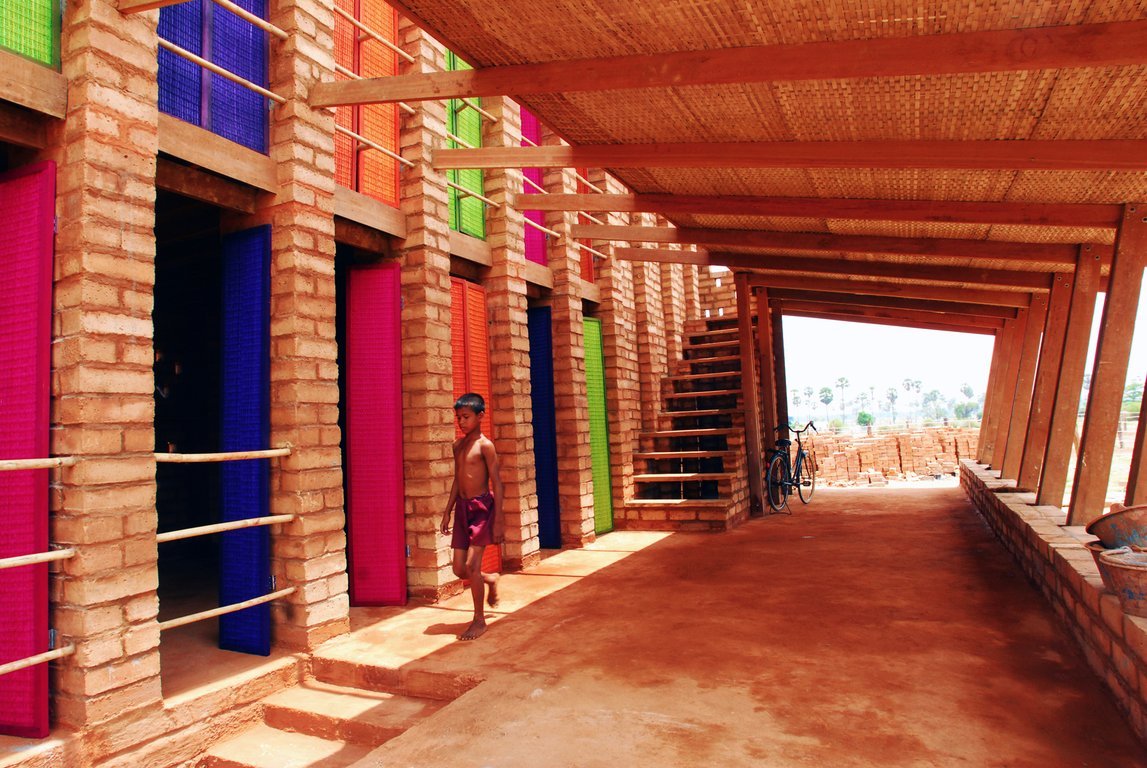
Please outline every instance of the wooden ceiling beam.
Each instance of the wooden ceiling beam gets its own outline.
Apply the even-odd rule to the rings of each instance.
[[[887,326],[939,331],[991,335],[995,335],[996,330],[992,328],[953,325],[944,323],[937,323],[891,318],[877,318],[818,311],[808,311],[788,308],[782,304],[781,307],[783,316],[801,317],[848,322],[866,323]]]
[[[690,264],[701,266],[724,266],[733,269],[758,269],[773,272],[839,276],[857,276],[937,283],[972,284],[982,288],[991,286],[1044,292],[1050,290],[1052,273],[922,264],[910,264],[811,257],[775,257],[717,252],[625,247],[613,247],[613,257],[624,260]]]
[[[789,289],[771,288],[768,295],[777,299],[832,304],[838,306],[885,308],[922,311],[948,315],[1010,319],[1016,317],[1017,308],[994,305],[864,294],[850,295],[837,292],[825,292],[807,289]]]
[[[786,310],[790,309],[809,312],[821,311],[845,317],[864,317],[905,320],[921,323],[945,324],[960,327],[998,329],[1004,327],[1004,319],[966,315],[962,315],[889,307],[872,307],[781,299],[770,299],[770,305],[779,305]]]
[[[1141,172],[1147,170],[1147,139],[1116,140],[854,141],[783,141],[761,142],[613,144],[529,147],[433,148],[431,165],[440,170],[460,169],[539,168],[789,168],[793,169],[852,168],[980,170],[1111,171]]]
[[[1113,204],[1046,204],[1036,203],[861,199],[653,194],[516,194],[511,197],[511,205],[520,210],[604,212],[634,213],[651,212],[666,215],[714,215],[929,222],[951,224],[983,224],[1115,228],[1121,219],[1122,206]]]
[[[977,289],[919,284],[908,284],[878,281],[825,278],[786,274],[764,274],[753,272],[748,275],[748,285],[756,287],[765,287],[771,289],[794,289],[857,295],[870,295],[991,305],[1003,307],[1024,308],[1030,306],[1031,294],[1013,291]]]
[[[1078,245],[940,238],[913,238],[756,230],[713,229],[600,225],[593,224],[571,226],[571,237],[577,239],[699,245],[710,247],[737,247],[839,253],[906,255],[920,257],[984,259],[1055,265],[1055,269],[1073,269],[1078,253]],[[1095,246],[1109,250],[1111,246]]]
[[[230,210],[246,214],[254,214],[260,192],[244,184],[227,179],[193,166],[184,165],[162,156],[157,159],[156,174],[156,187],[171,192]]]
[[[309,102],[315,107],[356,104],[586,91],[874,77],[897,77],[1080,67],[1133,66],[1147,64],[1147,21],[1109,23],[806,43],[594,58],[481,68],[462,72],[442,72],[315,84]],[[119,7],[158,7],[168,0],[120,0]]]

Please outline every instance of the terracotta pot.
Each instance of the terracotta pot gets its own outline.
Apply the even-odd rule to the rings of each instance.
[[[1098,555],[1102,570],[1106,568],[1113,584],[1113,591],[1118,598],[1124,612],[1134,616],[1147,618],[1147,552],[1132,551],[1127,549],[1106,550]]]
[[[1129,507],[1118,507],[1113,504],[1112,511],[1095,520],[1086,527],[1087,532],[1098,537],[1108,549],[1112,549],[1125,546],[1147,548],[1147,505],[1140,505]]]

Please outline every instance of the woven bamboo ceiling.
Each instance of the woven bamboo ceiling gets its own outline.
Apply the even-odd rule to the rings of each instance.
[[[697,244],[713,263],[752,269],[787,290],[810,289],[840,293],[842,280],[878,283],[888,294],[974,298],[976,305],[1010,303],[992,296],[1047,290],[1054,272],[1071,272],[1081,243],[1108,261],[1124,204],[1147,201],[1147,7],[1140,1],[901,0],[892,2],[693,0],[402,0],[400,9],[474,65],[474,72],[411,75],[354,85],[371,90],[369,100],[504,95],[514,97],[573,146],[566,148],[490,148],[436,152],[437,167],[605,167],[636,194],[599,200],[596,210],[657,211],[680,229],[667,241]],[[666,242],[664,233],[591,227],[579,233],[607,240]],[[548,207],[586,210],[591,201],[551,196]]]

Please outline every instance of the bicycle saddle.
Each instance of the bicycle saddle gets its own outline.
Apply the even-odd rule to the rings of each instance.
[[[775,441],[775,445],[779,447],[787,447],[791,445],[792,441],[788,439],[779,439]]]

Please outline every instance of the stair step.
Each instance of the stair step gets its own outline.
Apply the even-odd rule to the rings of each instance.
[[[685,508],[727,508],[731,501],[730,499],[641,499],[635,498],[627,501],[626,506]]]
[[[329,740],[294,732],[279,730],[266,725],[259,725],[211,748],[197,763],[202,768],[344,768],[364,758],[374,748],[368,745],[352,744],[341,741]]]
[[[656,451],[633,453],[634,461],[646,460],[703,459],[729,459],[735,455],[735,451],[708,451],[700,450],[686,451]]]
[[[699,331],[695,331],[687,332],[686,334],[690,339],[701,336],[720,336],[739,335],[740,329],[735,324],[733,327],[712,329],[712,328]]]
[[[673,430],[666,430],[642,433],[640,437],[658,439],[666,439],[682,437],[693,437],[726,436],[742,432],[744,431],[736,428],[713,428],[708,427],[704,428]]]
[[[740,363],[740,355],[720,355],[720,356],[689,358],[681,361],[690,365],[711,364]]]
[[[664,411],[660,414],[665,417],[674,418],[703,418],[727,416],[734,416],[743,412],[739,409],[689,409],[691,410],[672,411]]]
[[[734,479],[738,473],[724,472],[685,472],[683,473],[656,473],[636,474],[632,477],[635,483],[669,482],[697,482]]]
[[[264,718],[267,725],[280,730],[297,732],[320,738],[377,746],[400,734],[417,722],[438,710],[442,702],[339,686],[315,680],[308,681],[275,694],[265,700]]]
[[[739,338],[730,338],[732,339],[721,341],[697,343],[691,342],[685,346],[685,351],[696,350],[707,350],[717,348],[725,348],[739,345]],[[687,358],[688,361],[704,360],[708,358],[695,358]]]
[[[665,378],[665,380],[670,382],[685,381],[693,381],[709,379],[726,378],[741,378],[741,371],[719,371],[717,372],[708,372],[673,375]]]
[[[705,390],[690,392],[671,392],[664,395],[665,399],[676,398],[709,397],[726,396],[741,396],[742,389],[736,389],[714,390]]]

